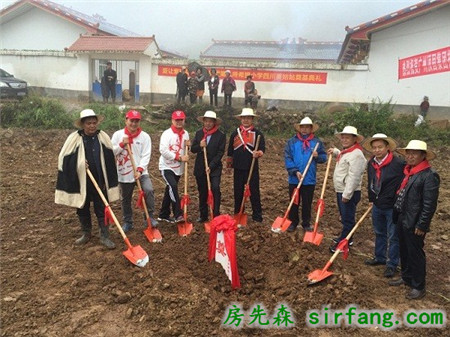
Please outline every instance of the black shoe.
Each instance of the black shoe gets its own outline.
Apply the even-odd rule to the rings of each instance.
[[[404,280],[402,278],[398,278],[400,279],[391,280],[388,282],[389,286],[400,286],[406,284]]]
[[[197,218],[196,222],[200,223],[204,223],[208,221],[208,218],[198,217],[200,218]]]
[[[334,244],[329,247],[329,251],[332,253],[335,253],[337,248],[337,244],[338,246],[337,242],[336,244]]]
[[[406,293],[405,297],[408,299],[419,299],[425,296],[426,292],[426,290],[424,289],[420,290],[412,288],[409,292]]]
[[[253,217],[252,215],[252,220],[256,222],[261,223],[263,222],[263,218],[261,217]]]
[[[368,259],[363,262],[367,265],[374,266],[380,265],[384,265],[387,263],[379,261],[375,258],[370,258],[372,259]]]
[[[307,227],[303,227],[303,230],[306,232],[311,232],[315,229],[311,226],[305,226]]]
[[[294,232],[296,230],[297,226],[293,224],[292,224],[288,227],[287,231],[290,232]]]
[[[159,216],[157,219],[157,221],[164,221],[169,223],[173,223],[174,221],[174,219],[170,217],[165,217]]]
[[[336,244],[337,244],[341,241],[343,240],[339,238],[339,237],[337,238],[333,238],[332,241]],[[353,239],[350,239],[349,244],[349,246],[353,246]]]
[[[395,274],[396,273],[396,269],[392,267],[388,267],[386,269],[385,268],[384,277],[388,278],[392,278]]]

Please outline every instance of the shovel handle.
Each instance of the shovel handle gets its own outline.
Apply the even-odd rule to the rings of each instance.
[[[349,240],[357,229],[358,229],[359,226],[367,216],[370,212],[372,209],[373,205],[370,205],[366,211],[361,217],[359,221],[358,221],[350,232],[347,236],[346,239]]]
[[[133,170],[134,175],[136,175],[137,169],[131,149],[131,147],[129,143],[127,143],[127,148],[130,158],[132,164]],[[146,200],[144,199],[143,205],[146,218],[147,219],[149,219],[150,218],[147,207]],[[135,179],[136,183],[137,186],[139,191],[143,191],[142,190],[141,184],[139,179]]]
[[[254,166],[255,164],[256,158],[254,157],[253,156],[250,168],[249,175],[247,181],[247,185],[249,185],[252,175]],[[254,150],[255,151],[257,151],[259,147],[260,141],[260,135],[257,136],[256,144]]]
[[[313,149],[309,158],[306,166],[302,174],[302,176],[296,188],[297,192],[298,194],[299,192],[299,190],[303,182],[304,178],[307,173],[313,159],[313,151],[314,153],[317,149],[319,145],[319,143],[316,143],[315,147]],[[294,202],[296,195],[296,193],[294,192],[292,197],[291,198],[288,208],[285,214],[285,218],[287,218],[287,214],[288,214]]]
[[[185,162],[184,179],[184,195],[188,195],[187,190],[188,192],[188,161]],[[187,203],[185,203],[183,208],[185,219],[187,218],[186,213],[187,215]],[[185,142],[185,150],[184,154],[187,154],[189,150],[189,146],[186,140]]]
[[[209,172],[207,172],[207,168],[209,168],[207,154],[207,150],[206,146],[204,147],[203,148],[204,159],[205,167],[205,171],[207,179],[207,183],[208,191],[209,193],[211,190],[211,184]],[[213,206],[211,205],[209,205],[211,216],[211,221],[213,217]]]
[[[331,154],[327,156],[329,157],[328,158],[327,165],[325,174],[324,181],[321,192],[320,199],[323,199],[327,182],[330,168],[332,159],[332,155]]]
[[[122,229],[117,219],[108,202],[100,188],[94,177],[88,167],[86,167],[86,171],[90,179],[97,191],[105,205],[105,207],[109,208],[109,210],[114,221],[121,235],[127,244],[128,245],[127,237],[123,230]]]

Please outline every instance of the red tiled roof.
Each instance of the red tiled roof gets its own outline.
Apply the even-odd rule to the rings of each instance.
[[[71,45],[67,50],[73,52],[91,52],[95,51],[100,52],[114,52],[137,53],[143,53],[153,42],[156,43],[154,37],[128,37],[106,36],[80,36],[80,38]]]
[[[413,18],[424,14],[428,12],[444,6],[450,5],[450,1],[446,0],[427,0],[402,9],[384,16],[359,25],[352,28],[346,27],[347,34],[338,59],[338,63],[350,63],[355,60],[359,62],[368,52],[371,34],[397,24],[404,22]]]

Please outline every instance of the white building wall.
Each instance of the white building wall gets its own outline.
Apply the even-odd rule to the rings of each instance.
[[[450,71],[398,80],[398,60],[419,54],[450,46],[450,6],[448,6],[383,30],[372,35],[369,60],[370,72],[368,89],[372,96],[379,96],[384,102],[392,97],[394,104],[419,105],[424,95],[430,96],[430,105],[450,107]]]
[[[0,49],[33,50],[64,50],[64,48],[69,47],[78,39],[79,35],[86,32],[85,28],[77,25],[64,19],[36,8],[34,8],[15,19],[1,24],[0,29],[1,33],[0,44]]]

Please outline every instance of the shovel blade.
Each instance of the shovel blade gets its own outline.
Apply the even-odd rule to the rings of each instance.
[[[178,224],[178,232],[180,236],[186,236],[188,235],[192,232],[193,228],[193,224],[186,221]]]
[[[238,213],[234,215],[234,218],[238,227],[242,227],[247,225],[247,214],[243,213]]]
[[[148,227],[143,231],[145,235],[149,242],[157,243],[158,242],[162,242],[162,236],[159,230],[150,226],[151,227]]]
[[[304,239],[303,237],[303,242],[308,242],[316,245],[319,246],[322,240],[324,235],[322,233],[314,232],[305,232]]]
[[[289,219],[281,217],[277,217],[273,223],[272,226],[272,231],[279,232],[280,230],[284,232],[286,231],[289,226],[290,226],[291,222]]]
[[[148,255],[140,245],[136,245],[138,246],[133,246],[125,251],[124,250],[123,254],[130,262],[139,267],[143,267],[148,263],[149,259]]]
[[[308,284],[310,285],[315,284],[322,281],[332,275],[333,275],[333,272],[326,270],[317,269],[309,274],[308,277]]]
[[[206,233],[210,233],[210,224],[209,222],[205,222],[204,224],[204,228]]]

